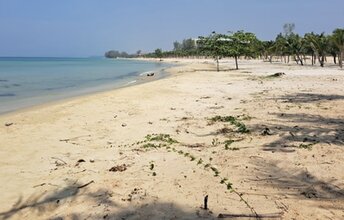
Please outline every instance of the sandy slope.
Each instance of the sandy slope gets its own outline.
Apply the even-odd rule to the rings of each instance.
[[[269,64],[256,61],[241,61],[241,71],[228,70],[233,66],[232,61],[223,61],[222,67],[228,71],[216,72],[212,61],[189,60],[180,62],[187,65],[172,68],[173,76],[161,80],[108,92],[87,96],[0,117],[0,218],[29,219],[194,219],[202,217],[212,219],[221,214],[261,215],[289,219],[344,219],[344,194],[344,72],[335,68],[303,67],[292,65]],[[235,126],[228,122],[212,122],[209,118],[216,116],[234,116],[249,129],[250,133],[240,133]],[[179,143],[159,141],[144,142],[146,134],[167,134]],[[205,195],[209,195],[209,210],[200,209]],[[285,76],[274,78],[265,77],[276,72],[285,72]],[[108,170],[115,166],[126,170],[114,172]],[[235,193],[227,189],[227,183],[231,183]],[[225,148],[225,140],[235,140]],[[227,178],[224,184],[219,183],[223,178]],[[9,127],[4,123],[15,123]]]

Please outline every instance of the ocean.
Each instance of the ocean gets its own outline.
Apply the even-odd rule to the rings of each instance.
[[[60,100],[66,98],[119,88],[136,82],[143,75],[148,72],[154,72],[158,77],[162,77],[164,74],[163,70],[171,66],[170,64],[154,62],[141,61],[124,59],[86,58],[0,58],[0,114],[52,101]]]

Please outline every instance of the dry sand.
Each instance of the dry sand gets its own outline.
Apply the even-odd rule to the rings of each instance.
[[[344,194],[344,72],[335,67],[302,67],[294,65],[264,63],[260,61],[240,61],[240,70],[230,70],[234,61],[222,61],[221,68],[227,71],[216,72],[212,60],[173,60],[184,65],[171,68],[172,77],[139,85],[77,98],[0,116],[0,218],[9,219],[193,219],[201,218],[210,219],[217,218],[219,214],[228,215],[252,216],[256,213],[262,217],[278,219],[344,219]],[[144,141],[147,134],[169,134],[171,141],[165,135],[162,141]],[[208,119],[217,116],[234,116],[235,122],[213,122]],[[205,195],[209,195],[208,210],[201,209]],[[283,77],[265,77],[276,72],[284,72]],[[243,133],[238,130],[239,125],[244,132],[244,124],[251,132]],[[234,192],[227,189],[231,182]],[[14,123],[8,127],[5,123]]]

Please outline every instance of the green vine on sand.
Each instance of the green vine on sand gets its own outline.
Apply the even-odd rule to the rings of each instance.
[[[240,122],[238,118],[233,116],[215,116],[209,119],[212,122],[229,122],[229,123],[237,128],[237,132],[242,133],[247,133],[251,132],[249,130],[244,123]]]
[[[197,160],[196,156],[193,155],[189,152],[185,152],[182,150],[178,150],[171,145],[179,143],[178,141],[174,139],[168,134],[150,134],[145,136],[145,140],[137,142],[137,145],[144,143],[141,147],[147,150],[152,149],[156,149],[160,148],[165,149],[169,152],[173,151],[179,155],[181,155],[190,159],[190,161],[195,161],[198,166],[203,165],[204,170],[210,170],[214,173],[214,177],[221,178],[220,183],[226,186],[227,190],[236,194],[245,204],[256,217],[258,217],[258,215],[254,208],[243,198],[242,194],[237,191],[233,188],[233,184],[225,177],[220,177],[220,172],[217,167],[209,163],[204,164],[204,161],[201,157]],[[221,121],[229,121],[233,124],[239,127],[238,132],[242,132],[245,133],[249,132],[245,125],[241,123],[236,121],[232,116],[217,118],[221,116],[215,116],[217,117],[214,121],[220,120]],[[233,149],[227,147],[235,141],[229,140],[224,142],[225,145],[225,149],[237,150],[237,148]],[[230,121],[234,121],[233,123]],[[151,167],[152,169],[152,164]]]

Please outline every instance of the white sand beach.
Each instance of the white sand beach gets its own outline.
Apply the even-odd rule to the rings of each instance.
[[[164,60],[182,65],[169,69],[171,76],[163,79],[120,89],[79,97],[28,109],[0,116],[0,219],[207,219],[237,215],[255,218],[255,214],[266,219],[344,219],[344,194],[344,71],[335,66],[322,68],[317,66],[303,66],[240,60],[240,70],[233,70],[233,60],[221,60],[221,72],[217,72],[213,60],[183,59]],[[203,199],[208,194],[208,210],[203,209]],[[286,74],[278,77],[268,77],[280,71]]]

